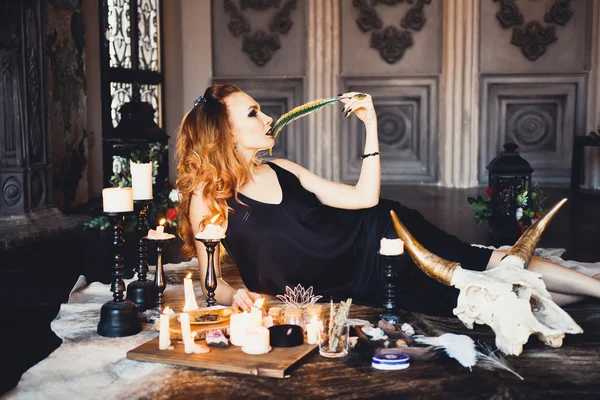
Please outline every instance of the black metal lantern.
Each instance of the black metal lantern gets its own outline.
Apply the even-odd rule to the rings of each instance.
[[[517,198],[518,194],[526,190],[529,195],[532,189],[531,177],[534,170],[528,162],[520,156],[517,150],[518,146],[513,143],[507,143],[503,146],[505,150],[485,167],[489,170],[489,183],[491,203],[490,233],[495,245],[502,244],[513,244],[520,235],[517,214],[518,205]],[[533,209],[532,196],[528,195],[526,208]]]
[[[155,123],[154,118],[155,111],[150,103],[133,101],[124,104],[120,109],[121,118],[117,127],[111,130],[109,134],[103,138],[103,175],[104,187],[111,186],[110,179],[113,173],[113,156],[119,156],[130,159],[132,152],[139,150],[143,151],[148,150],[151,145],[155,143],[167,146],[169,137],[165,131]],[[161,157],[153,190],[156,193],[161,191],[165,184],[168,177],[168,156],[166,151]],[[142,162],[150,161],[143,158]]]

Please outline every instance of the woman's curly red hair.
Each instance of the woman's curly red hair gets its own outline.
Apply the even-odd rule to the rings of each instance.
[[[177,208],[179,219],[178,227],[179,235],[184,242],[181,252],[188,259],[196,255],[194,234],[189,215],[189,211],[192,195],[196,193],[201,195],[210,211],[200,222],[199,230],[202,230],[215,214],[221,215],[218,223],[222,223],[228,212],[227,200],[233,196],[238,203],[237,192],[250,178],[249,166],[239,159],[235,150],[235,141],[225,100],[231,95],[242,91],[234,85],[217,83],[206,89],[203,100],[185,115],[178,130],[176,149],[176,154],[179,159],[176,186],[180,194],[180,201]]]

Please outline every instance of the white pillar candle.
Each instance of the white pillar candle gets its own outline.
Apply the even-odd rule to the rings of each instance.
[[[249,325],[249,319],[250,314],[244,311],[243,313],[235,313],[231,315],[230,320],[230,326],[229,331],[231,344],[238,346],[243,346],[245,342],[246,338],[246,330]]]
[[[392,239],[382,238],[380,242],[380,248],[379,253],[382,255],[393,256],[402,254],[404,251],[404,242],[400,239]]]
[[[133,211],[133,193],[130,187],[116,187],[112,188],[105,188],[102,190],[103,206],[103,212],[128,212]]]
[[[152,184],[152,163],[135,163],[130,160],[130,170],[132,179],[133,200],[146,200],[153,199]]]
[[[184,288],[185,302],[183,310],[185,312],[191,311],[199,309],[193,287],[193,283],[191,277],[191,272],[184,279]]]
[[[308,344],[317,344],[318,342],[319,333],[321,325],[321,321],[319,320],[315,317],[313,317],[309,323],[307,325],[307,340]]]
[[[156,228],[156,232],[157,234],[161,234],[164,233],[164,229],[165,219],[161,219],[158,226]]]
[[[257,328],[247,329],[246,332],[246,339],[244,344],[242,348],[242,351],[248,354],[263,354],[267,353],[271,350],[270,341],[270,331],[263,327],[255,327]]]
[[[181,326],[182,338],[184,345],[184,350],[186,354],[190,354],[194,352],[195,343],[191,334],[190,322],[189,318],[189,314],[184,312],[179,314],[179,318]]]
[[[171,344],[170,335],[170,319],[169,321],[170,316],[168,313],[169,309],[167,306],[160,316],[160,320],[159,343],[159,350],[165,350],[169,348]]]

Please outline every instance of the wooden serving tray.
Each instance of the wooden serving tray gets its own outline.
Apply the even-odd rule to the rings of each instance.
[[[269,353],[260,355],[250,355],[242,352],[241,347],[231,345],[227,348],[210,347],[211,351],[205,354],[185,354],[183,342],[172,340],[173,350],[159,350],[158,345],[159,339],[155,338],[126,353],[128,359],[186,366],[261,376],[280,378],[289,377],[288,370],[296,363],[315,349],[319,345],[315,344],[311,345],[306,343],[299,346],[286,348],[278,347],[273,347]]]

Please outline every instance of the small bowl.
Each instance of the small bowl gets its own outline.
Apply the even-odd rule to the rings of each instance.
[[[295,325],[284,324],[282,325],[275,325],[268,328],[270,332],[270,345],[273,347],[293,347],[301,345],[304,343],[304,339],[303,330],[301,326]]]

